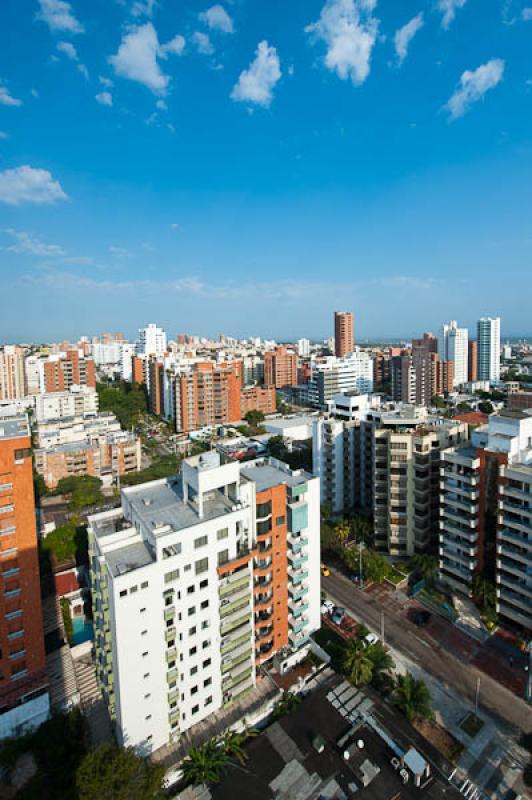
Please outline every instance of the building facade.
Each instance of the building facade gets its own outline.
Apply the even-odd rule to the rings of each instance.
[[[497,383],[500,379],[500,318],[493,318],[485,317],[478,320],[477,325],[478,367],[478,380],[483,380]]]
[[[0,400],[18,400],[23,398],[26,394],[25,385],[25,373],[24,352],[23,348],[11,345],[7,345],[0,349]]]
[[[454,365],[453,374],[454,387],[460,386],[466,383],[468,379],[468,332],[467,328],[459,328],[455,320],[448,323],[442,326],[438,342],[438,356],[441,361],[452,361]]]
[[[335,354],[337,358],[342,358],[354,351],[354,321],[352,312],[340,311],[336,311],[334,315],[335,347]]]
[[[361,394],[367,394],[373,392],[373,361],[368,352],[358,349],[343,358],[332,356],[312,362],[309,381],[305,388],[306,400],[309,405],[319,408],[326,409],[336,395],[355,391]]]
[[[149,752],[174,741],[216,711],[227,708],[257,684],[259,666],[279,654],[298,653],[304,656],[308,635],[320,625],[319,480],[270,460],[222,464],[216,452],[183,461],[182,477],[149,483],[122,491],[122,508],[89,518],[89,540],[98,680],[116,727],[119,741]]]
[[[281,346],[272,351],[267,351],[264,355],[264,385],[279,388],[297,384],[298,355],[295,352]]]
[[[49,716],[48,681],[46,671],[38,554],[32,467],[30,430],[26,416],[6,414],[0,415],[0,566],[2,589],[0,596],[0,728],[0,739],[14,735],[21,730],[37,727]]]
[[[52,356],[42,363],[43,375],[43,391],[48,393],[69,391],[73,386],[84,386],[94,389],[96,388],[96,374],[94,361],[81,354],[79,350],[70,350],[58,356]]]

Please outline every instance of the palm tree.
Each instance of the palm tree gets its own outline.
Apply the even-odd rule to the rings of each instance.
[[[407,673],[398,677],[396,686],[393,697],[393,701],[403,712],[409,722],[413,722],[417,718],[431,719],[434,715],[432,710],[431,697],[430,693],[426,685],[422,680],[413,678],[413,674]]]
[[[477,604],[484,610],[491,608],[495,608],[496,602],[496,592],[495,585],[489,579],[482,575],[475,575],[473,579],[472,588],[473,597]]]
[[[230,759],[219,739],[215,738],[198,747],[192,747],[182,765],[184,779],[189,784],[197,785],[203,783],[216,783],[221,779],[222,775],[228,764]]]
[[[381,642],[376,642],[376,643],[367,647],[367,654],[372,664],[372,680],[375,682],[379,682],[394,669],[395,665],[394,661],[387,648]]]
[[[369,683],[372,679],[373,665],[368,653],[368,649],[364,642],[358,639],[351,639],[346,648],[344,658],[344,667],[346,674],[351,682],[356,686],[358,686]]]
[[[275,719],[278,719],[294,710],[301,702],[300,696],[292,693],[284,691],[280,701],[275,706],[273,710],[273,715]]]
[[[439,568],[438,561],[435,557],[427,554],[418,554],[413,557],[412,562],[413,565],[418,571],[427,584],[432,584],[438,573]]]
[[[248,757],[243,746],[247,739],[257,735],[257,730],[250,728],[239,733],[234,731],[227,730],[222,736],[221,740],[223,749],[226,754],[229,758],[236,759],[240,764],[244,764]]]

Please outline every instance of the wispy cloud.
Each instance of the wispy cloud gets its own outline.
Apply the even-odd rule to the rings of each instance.
[[[395,32],[394,43],[395,49],[399,65],[401,65],[407,56],[410,44],[414,37],[424,25],[424,20],[423,13],[421,12]]]
[[[63,0],[38,0],[40,8],[37,18],[45,22],[53,32],[64,31],[74,34],[83,32],[84,28],[76,18],[72,11],[71,4]]]
[[[325,66],[336,73],[342,80],[351,79],[354,85],[362,85],[369,75],[372,51],[377,39],[379,21],[373,14],[378,0],[327,0],[322,10],[318,21],[306,27],[305,31],[316,40],[324,42],[326,46]]]
[[[22,166],[0,172],[0,202],[10,205],[16,206],[24,204],[52,204],[67,197],[59,182],[54,180],[50,172],[44,169],[34,168],[28,165]]]
[[[151,18],[155,9],[157,5],[156,0],[135,0],[131,9],[132,16],[136,17],[145,16]]]
[[[103,91],[95,95],[96,101],[102,105],[110,107],[113,105],[113,98],[111,93],[107,91]]]
[[[22,101],[19,99],[12,96],[9,91],[6,87],[0,84],[0,105],[15,107],[18,107],[22,105]]]
[[[65,251],[61,246],[53,244],[47,244],[36,238],[26,231],[20,231],[10,228],[3,231],[8,235],[14,239],[14,243],[5,248],[7,251],[22,254],[32,255],[42,257],[65,256]]]
[[[226,33],[233,33],[234,31],[233,21],[223,6],[216,4],[211,7],[204,12],[200,13],[199,17],[211,30],[220,31]]]
[[[452,121],[464,115],[474,103],[478,102],[486,93],[497,86],[503,79],[505,64],[503,59],[493,59],[474,70],[467,70],[462,74],[458,87],[445,106]]]
[[[87,67],[79,61],[79,56],[77,50],[73,44],[65,41],[62,41],[57,44],[57,50],[65,55],[70,60],[76,63],[79,71],[84,76],[86,80],[89,80],[89,75]]]
[[[117,74],[127,79],[141,83],[154,93],[162,96],[166,94],[170,81],[170,76],[164,73],[159,64],[158,59],[165,58],[170,54],[182,54],[185,43],[183,37],[176,36],[165,45],[160,44],[156,30],[150,21],[141,26],[131,28],[124,36],[116,54],[108,59]]]
[[[197,31],[192,34],[191,39],[195,46],[198,52],[204,55],[212,55],[215,50],[210,39],[208,35],[202,32]]]
[[[280,61],[275,47],[271,46],[265,40],[259,43],[254,60],[247,69],[241,72],[237,83],[232,90],[231,97],[234,101],[249,102],[268,108],[273,99],[273,90],[282,76]]]
[[[62,270],[50,270],[44,273],[21,276],[24,282],[62,291],[75,290],[85,291],[92,290],[99,292],[122,292],[126,291],[139,292],[189,293],[195,294],[207,288],[203,282],[195,277],[184,277],[166,281],[138,280],[117,280],[101,279]]]
[[[457,11],[465,6],[467,0],[438,0],[438,9],[442,15],[442,28],[448,29],[455,17]]]

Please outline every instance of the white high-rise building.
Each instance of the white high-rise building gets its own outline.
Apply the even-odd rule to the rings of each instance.
[[[115,725],[119,742],[150,752],[172,742],[217,711],[225,709],[255,686],[258,667],[273,658],[294,664],[306,655],[308,636],[320,626],[320,480],[272,459],[222,464],[217,452],[184,460],[181,475],[122,490],[122,508],[89,517],[89,547],[98,681]]]
[[[298,340],[297,347],[298,353],[300,357],[308,357],[310,354],[310,339],[303,338]]]
[[[311,376],[307,388],[309,405],[325,409],[335,395],[355,391],[361,394],[371,393],[373,389],[373,359],[369,353],[356,347],[354,352],[344,357],[329,356],[311,363]]]
[[[460,386],[466,383],[468,379],[468,332],[467,328],[458,328],[456,321],[452,321],[447,324],[442,325],[438,341],[438,356],[441,361],[452,361],[454,364],[454,387]]]
[[[131,382],[133,377],[132,360],[136,352],[136,348],[133,344],[126,342],[120,344],[120,372],[121,380],[128,382]]]
[[[137,354],[147,356],[162,356],[167,350],[167,336],[165,331],[154,323],[150,323],[144,328],[139,329],[139,337],[137,343]]]
[[[500,378],[500,318],[495,318],[483,317],[477,321],[478,370],[478,380],[484,380],[492,382],[497,382]]]

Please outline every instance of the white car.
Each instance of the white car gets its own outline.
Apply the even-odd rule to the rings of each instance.
[[[364,641],[368,647],[374,645],[379,642],[379,639],[377,635],[373,633],[369,633],[364,639]]]
[[[332,601],[328,600],[324,600],[322,603],[321,608],[321,614],[324,615],[328,614],[330,615],[335,607],[334,603]]]

